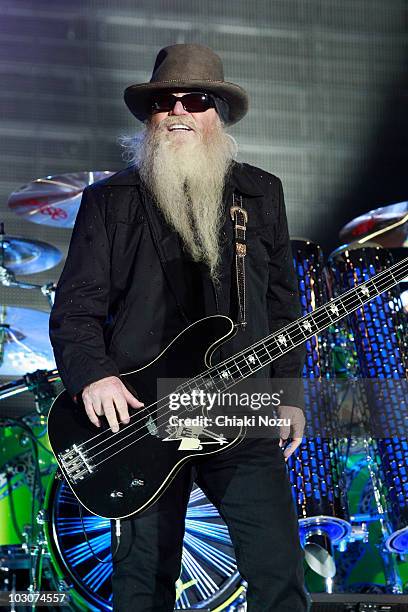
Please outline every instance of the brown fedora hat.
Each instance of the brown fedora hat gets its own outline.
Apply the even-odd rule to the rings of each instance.
[[[230,126],[239,121],[246,113],[248,109],[248,96],[245,90],[236,84],[224,81],[223,65],[219,56],[208,47],[197,44],[176,44],[161,49],[157,55],[151,79],[148,83],[137,84],[127,87],[124,93],[124,99],[130,111],[141,121],[145,121],[150,115],[150,100],[153,93],[160,91],[177,91],[199,90],[211,93],[225,101],[228,107],[228,117],[223,120]]]

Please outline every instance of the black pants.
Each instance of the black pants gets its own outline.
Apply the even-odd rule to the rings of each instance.
[[[248,612],[307,612],[310,608],[309,597],[304,588],[303,562],[304,554],[299,541],[297,518],[285,461],[277,439],[267,440],[246,439],[236,447],[214,456],[200,458],[185,466],[158,502],[136,517],[122,521],[122,536],[117,558],[114,562],[112,579],[114,612],[172,612],[175,604],[175,583],[180,574],[185,515],[193,479],[216,507],[228,526],[241,576],[248,582],[247,599]],[[116,548],[116,538],[112,532],[112,550]]]

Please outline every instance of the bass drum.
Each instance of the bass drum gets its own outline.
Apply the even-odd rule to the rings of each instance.
[[[65,585],[69,588],[72,610],[92,610],[96,612],[112,610],[111,574],[112,570],[110,545],[111,541],[109,520],[91,514],[83,507],[83,519],[89,541],[97,556],[107,562],[103,564],[94,557],[85,539],[79,511],[79,503],[66,482],[55,476],[48,489],[45,505],[48,517],[45,527],[45,533],[59,588]],[[191,493],[187,512],[181,575],[177,585],[177,599],[175,610],[185,610],[194,609],[229,612],[242,610],[245,597],[245,584],[238,573],[233,549],[227,528],[214,507],[196,485]]]
[[[38,455],[38,463],[43,491],[48,487],[55,471],[55,460],[48,441],[45,417],[34,415],[21,419],[21,423],[16,419],[12,425],[5,426],[0,428],[0,547],[21,546],[26,540],[24,534],[32,531],[35,538],[39,529],[34,519],[41,505],[38,499],[38,488],[36,499],[33,499],[33,493],[35,466],[35,460],[33,450],[33,443],[37,447]]]

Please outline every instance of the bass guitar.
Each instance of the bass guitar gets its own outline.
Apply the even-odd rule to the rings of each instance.
[[[91,424],[80,401],[74,402],[66,390],[60,393],[52,404],[48,419],[48,433],[50,444],[64,478],[81,504],[91,513],[110,519],[125,518],[143,511],[158,499],[184,464],[193,458],[222,452],[238,444],[245,436],[245,427],[237,424],[228,438],[204,428],[199,436],[193,427],[170,428],[168,436],[158,436],[159,420],[168,420],[170,413],[170,392],[158,397],[156,380],[185,377],[187,381],[175,386],[174,392],[192,395],[192,391],[205,388],[207,392],[223,393],[318,333],[364,305],[408,276],[408,257],[359,285],[236,354],[214,365],[212,361],[215,351],[235,334],[235,325],[229,317],[221,315],[206,317],[187,327],[152,361],[140,369],[121,374],[121,379],[130,391],[136,391],[146,406],[132,412],[129,424],[121,425],[118,432],[113,433],[105,420],[100,430]],[[186,406],[183,411],[193,416],[193,406]],[[200,437],[205,437],[213,443],[203,443]],[[201,410],[206,413],[205,405]]]

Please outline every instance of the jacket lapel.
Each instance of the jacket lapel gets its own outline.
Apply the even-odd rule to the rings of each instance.
[[[176,301],[179,310],[186,324],[191,323],[191,317],[183,297],[185,293],[185,269],[183,263],[185,257],[180,239],[177,233],[168,225],[159,209],[154,204],[150,194],[140,180],[137,174],[134,174],[137,187],[145,212],[153,242],[161,263],[166,282]],[[232,195],[234,191],[244,197],[244,208],[246,198],[259,197],[263,195],[259,187],[252,178],[244,165],[234,161],[225,187],[223,201],[223,209],[224,221],[221,238],[223,253],[220,274],[220,287],[214,289],[215,299],[219,306],[219,312],[229,313],[231,300],[235,287],[231,286],[233,254],[233,227],[229,212],[232,201]]]

